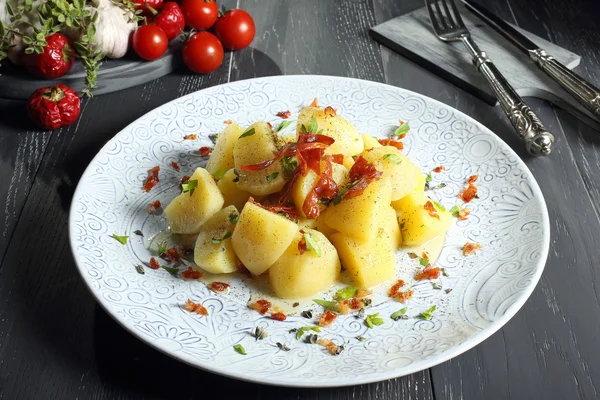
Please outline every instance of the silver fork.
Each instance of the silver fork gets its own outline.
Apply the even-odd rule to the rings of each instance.
[[[541,121],[517,93],[483,51],[478,48],[464,24],[457,8],[453,0],[425,0],[426,5],[435,34],[443,41],[462,41],[473,58],[473,63],[486,78],[501,106],[517,132],[526,145],[527,151],[533,155],[546,155],[550,154],[554,138],[552,134],[547,132]]]

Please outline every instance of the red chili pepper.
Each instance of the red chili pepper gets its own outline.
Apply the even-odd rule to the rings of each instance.
[[[80,113],[80,100],[76,92],[67,86],[60,84],[50,87],[40,88],[33,93],[29,99],[27,107],[29,117],[40,127],[46,129],[55,129],[72,124],[78,117]]]
[[[332,170],[331,157],[327,155],[324,160],[325,168],[322,172],[317,183],[313,189],[308,195],[304,201],[302,209],[307,218],[315,219],[319,216],[320,212],[319,204],[321,199],[332,200],[338,193],[338,187],[332,176]]]
[[[153,23],[162,29],[166,34],[169,41],[179,36],[185,27],[185,20],[182,12],[178,4],[174,2],[167,2],[162,5],[162,10],[154,17]]]
[[[34,53],[30,54],[25,54],[23,60],[24,65],[27,70],[34,75],[44,78],[57,78],[61,77],[70,71],[73,65],[75,58],[75,53],[71,41],[64,35],[60,33],[55,33],[45,38],[47,45],[43,48],[43,52],[39,54]]]

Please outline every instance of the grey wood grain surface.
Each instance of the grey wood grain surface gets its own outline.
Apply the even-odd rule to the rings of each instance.
[[[558,139],[551,157],[528,159],[503,113],[368,38],[368,28],[422,6],[421,0],[274,1],[239,0],[239,6],[248,10],[255,18],[258,33],[251,48],[228,54],[218,71],[202,77],[181,70],[144,85],[83,101],[82,118],[72,126],[52,132],[34,131],[27,122],[22,101],[0,101],[0,207],[3,211],[0,241],[0,399],[187,399],[191,398],[306,399],[597,399],[600,382],[600,352],[596,338],[600,337],[600,222],[597,201],[600,191],[600,139],[595,131],[542,100],[530,100],[531,105]],[[333,74],[385,82],[425,94],[461,110],[490,127],[522,156],[538,180],[548,203],[552,225],[552,246],[544,276],[523,308],[506,326],[474,349],[429,370],[379,383],[343,388],[301,390],[257,385],[227,379],[186,366],[142,344],[117,324],[94,302],[78,275],[68,244],[67,217],[72,193],[85,166],[108,139],[139,116],[172,99],[208,86],[256,76],[295,73]],[[485,4],[510,22],[583,56],[578,72],[598,85],[600,81],[600,4],[582,0],[489,0]],[[236,0],[226,2],[227,7],[237,6]]]

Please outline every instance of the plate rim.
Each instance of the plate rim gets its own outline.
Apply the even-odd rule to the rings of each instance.
[[[532,294],[539,282],[545,268],[550,248],[551,230],[548,209],[543,193],[534,175],[519,155],[502,139],[480,122],[452,106],[422,94],[390,84],[356,78],[330,75],[302,74],[276,75],[234,81],[207,87],[177,98],[158,106],[137,118],[118,132],[109,140],[102,147],[91,160],[82,174],[75,189],[69,209],[68,230],[70,248],[78,271],[82,279],[96,301],[118,324],[135,337],[156,350],[183,363],[207,372],[242,381],[271,386],[311,388],[345,387],[378,382],[398,378],[422,371],[443,363],[473,348],[494,334],[515,316]],[[84,179],[91,171],[91,167],[100,156],[117,138],[121,134],[142,119],[172,103],[193,97],[206,90],[236,84],[248,83],[267,80],[271,81],[284,80],[289,78],[327,79],[358,82],[365,84],[399,89],[442,107],[449,109],[471,122],[483,133],[494,137],[502,147],[515,157],[519,166],[530,175],[532,193],[540,200],[542,220],[542,250],[530,283],[512,305],[507,308],[505,313],[486,328],[476,333],[460,344],[449,349],[432,358],[415,362],[403,368],[401,373],[396,369],[370,375],[366,378],[358,378],[350,382],[322,382],[310,383],[305,381],[291,382],[277,378],[267,381],[256,378],[239,376],[224,367],[206,368],[181,357],[176,353],[169,352],[143,336],[130,322],[119,319],[117,315],[111,311],[103,299],[87,280],[74,245],[73,235],[74,207]]]

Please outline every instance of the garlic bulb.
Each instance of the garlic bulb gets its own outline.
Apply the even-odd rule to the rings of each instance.
[[[98,18],[96,24],[96,43],[99,49],[109,58],[121,58],[126,54],[129,44],[129,38],[132,32],[136,30],[137,26],[136,22],[130,22],[130,12],[115,4],[110,0],[91,0],[95,10],[98,14]]]

